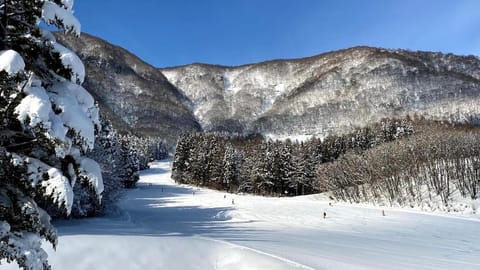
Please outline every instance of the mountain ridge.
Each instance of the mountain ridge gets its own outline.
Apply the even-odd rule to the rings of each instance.
[[[173,66],[167,66],[163,67],[155,66],[154,67],[161,70],[168,70],[182,68],[189,66],[205,66],[221,68],[239,68],[247,66],[259,65],[264,64],[269,64],[277,62],[288,61],[308,61],[308,60],[336,53],[342,53],[347,52],[352,50],[363,49],[381,50],[386,51],[392,52],[399,51],[413,53],[428,53],[444,55],[453,55],[458,57],[473,58],[479,60],[480,56],[477,56],[473,54],[463,55],[455,54],[451,52],[432,51],[422,50],[414,50],[399,48],[388,48],[366,45],[357,45],[351,47],[323,52],[315,54],[311,56],[298,57],[286,58],[276,58],[268,60],[264,60],[256,61],[250,63],[246,63],[234,65],[214,64],[203,62],[193,62],[188,64],[184,64]]]
[[[461,107],[463,115],[471,115],[472,111],[460,105],[443,112],[436,110],[445,104],[437,104],[451,95],[463,98],[473,96],[478,99],[480,71],[480,60],[474,56],[459,56],[434,52],[399,50],[393,50],[364,46],[357,47],[326,53],[310,57],[290,60],[276,60],[231,67],[203,64],[193,64],[175,68],[161,69],[170,82],[191,99],[195,106],[191,108],[199,121],[206,130],[230,129],[267,134],[277,134],[298,135],[307,134],[320,136],[337,132],[347,132],[355,125],[362,126],[385,117],[404,116],[410,114],[429,114],[438,119],[448,118]],[[235,117],[235,111],[239,108],[244,111],[253,112],[250,116],[245,112],[243,117]],[[319,118],[343,121],[340,125],[313,118]],[[295,128],[291,118],[295,115],[302,128]],[[233,95],[230,90],[240,74],[244,75],[234,88]],[[242,109],[242,104],[255,103],[257,104]],[[386,90],[396,92],[394,96],[389,96]],[[278,126],[286,121],[291,123],[283,127]],[[236,122],[225,128],[223,123]],[[219,120],[218,115],[229,115]],[[372,106],[380,100],[380,106]],[[325,107],[336,107],[336,111]],[[476,107],[473,114],[479,113]],[[365,117],[358,117],[358,112]],[[285,108],[291,108],[288,113]]]
[[[120,129],[147,135],[166,136],[173,141],[181,132],[202,131],[225,131],[287,137],[303,135],[322,137],[332,134],[345,133],[387,117],[403,117],[416,114],[437,120],[466,121],[477,118],[480,109],[480,59],[474,55],[462,56],[434,52],[385,49],[367,46],[359,46],[297,59],[277,59],[236,66],[228,66],[199,63],[167,68],[156,68],[122,48],[85,33],[78,39],[66,39],[57,33],[57,38],[76,51],[87,67],[86,89],[96,97],[103,112],[113,118]]]
[[[73,49],[82,60],[87,71],[84,86],[95,98],[99,105],[103,114],[111,121],[114,127],[123,133],[134,133],[141,136],[159,136],[173,142],[179,134],[185,131],[199,131],[200,127],[192,114],[187,107],[188,99],[173,86],[169,82],[159,70],[149,64],[123,48],[109,43],[97,37],[84,33],[78,38],[66,36],[60,33],[54,33],[59,42]]]

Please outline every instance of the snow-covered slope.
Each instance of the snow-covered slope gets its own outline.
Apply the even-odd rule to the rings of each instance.
[[[122,48],[113,45],[103,40],[84,33],[78,39],[56,33],[57,39],[63,44],[75,51],[85,65],[86,75],[84,86],[94,97],[99,104],[101,113],[109,119],[115,128],[121,132],[133,132],[139,135],[158,136],[174,141],[179,133],[187,131],[197,131],[200,127],[187,105],[188,101],[175,87],[171,85],[160,71],[140,59]]]
[[[365,47],[356,47],[301,59],[277,60],[235,67],[200,64],[158,69],[142,61],[127,51],[87,34],[82,34],[81,39],[71,39],[58,35],[58,39],[76,52],[85,64],[87,72],[85,86],[99,102],[102,112],[114,121],[114,126],[122,130],[133,130],[143,135],[165,136],[174,139],[180,132],[196,130],[216,131],[258,132],[275,137],[322,136],[334,133],[343,133],[386,117],[401,117],[415,114],[437,119],[477,121],[480,108],[480,60],[474,56],[460,56],[429,52],[417,52]]]
[[[226,67],[201,64],[194,64],[180,67],[161,69],[165,76],[192,101],[192,110],[205,130],[217,130],[256,131],[266,134],[283,135],[325,135],[331,133],[345,132],[355,126],[362,126],[385,117],[411,115],[417,114],[440,119],[466,119],[479,113],[480,73],[480,61],[477,57],[425,52],[416,52],[365,47],[356,47],[350,49],[328,53],[308,58],[291,60],[279,60],[236,67]]]
[[[60,233],[58,251],[49,250],[49,259],[55,269],[251,269],[370,269],[459,269],[468,270],[480,269],[480,220],[478,215],[424,213],[400,209],[384,208],[386,216],[382,216],[382,208],[331,203],[324,196],[318,195],[290,198],[269,198],[244,195],[234,195],[216,191],[175,184],[170,178],[170,163],[161,161],[142,173],[138,188],[128,192],[117,210],[102,218],[59,222],[55,224]],[[0,269],[15,269],[15,267],[2,265]],[[328,217],[322,218],[324,210]]]

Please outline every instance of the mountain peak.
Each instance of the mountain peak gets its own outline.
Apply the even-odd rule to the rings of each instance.
[[[303,135],[320,136],[348,132],[354,128],[364,126],[386,117],[402,117],[416,114],[435,119],[459,121],[466,121],[477,118],[479,108],[480,64],[479,57],[427,52],[359,46],[298,59],[274,60],[231,67],[198,63],[183,66],[157,69],[127,51],[88,34],[83,34],[80,39],[67,38],[57,33],[58,39],[77,52],[87,67],[86,87],[98,101],[103,112],[109,116],[120,129],[145,135],[165,136],[173,140],[180,133],[186,131],[230,131],[280,136],[284,137]]]

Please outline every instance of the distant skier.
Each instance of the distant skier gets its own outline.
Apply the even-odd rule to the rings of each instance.
[[[226,197],[226,193],[224,196],[224,200]]]
[[[234,203],[234,199],[232,199],[232,205],[236,204]]]
[[[385,212],[382,208],[382,216],[385,216]]]
[[[326,215],[327,215],[325,211],[324,210],[323,215],[324,219],[326,219]]]

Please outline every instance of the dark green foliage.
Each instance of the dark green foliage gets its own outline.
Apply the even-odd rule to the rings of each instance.
[[[21,123],[17,118],[15,110],[25,96],[31,86],[42,87],[44,92],[48,92],[49,87],[60,81],[71,78],[71,69],[63,66],[59,53],[55,52],[47,37],[49,32],[40,28],[44,1],[40,0],[0,0],[0,50],[13,50],[20,55],[26,67],[15,74],[8,74],[4,71],[0,71],[0,260],[15,261],[24,269],[40,268],[49,269],[46,255],[41,246],[42,238],[56,246],[56,235],[50,224],[50,217],[45,210],[57,216],[66,216],[69,210],[66,204],[66,196],[61,195],[55,190],[47,194],[45,183],[55,177],[54,181],[64,181],[67,185],[72,183],[75,177],[67,172],[68,164],[77,165],[68,153],[56,155],[55,150],[61,143],[47,134],[48,125],[31,125],[30,118]],[[57,26],[58,30],[71,31],[70,27],[63,24],[60,17],[45,23]],[[98,195],[88,195],[89,199],[98,200]],[[54,0],[61,7],[61,0]],[[55,176],[49,176],[50,169]],[[86,182],[79,177],[78,182]],[[82,185],[89,191],[88,185]]]
[[[0,258],[4,259],[8,262],[17,262],[20,267],[28,269],[30,264],[26,252],[27,251],[33,254],[40,253],[35,245],[31,246],[29,242],[18,244],[22,242],[23,234],[30,233],[43,237],[56,247],[56,232],[50,224],[50,219],[46,213],[38,209],[35,201],[32,199],[35,195],[35,190],[23,180],[27,177],[27,170],[25,166],[16,164],[4,148],[0,148],[0,223],[7,222],[10,228],[8,232],[0,229]],[[46,260],[42,263],[45,270],[50,268]]]
[[[18,121],[14,112],[14,108],[18,105],[23,97],[23,95],[18,93],[17,87],[26,77],[22,75],[9,76],[7,72],[3,71],[0,71],[0,130],[22,131],[21,123]],[[0,136],[0,146],[7,146],[7,144],[13,144],[16,143],[12,141],[8,142],[1,139],[7,139],[9,136],[2,134]]]
[[[394,120],[386,119],[380,123],[367,128],[359,129],[352,133],[341,136],[330,136],[322,140],[314,138],[303,143],[293,143],[288,140],[284,142],[267,140],[257,136],[243,136],[219,133],[205,134],[184,134],[179,138],[173,164],[172,178],[178,182],[211,187],[215,189],[278,196],[289,196],[309,194],[322,191],[322,187],[315,184],[316,174],[316,168],[321,164],[334,161],[349,151],[362,151],[383,143],[395,140],[413,134],[412,122],[405,120]]]
[[[391,204],[420,204],[434,196],[438,196],[444,205],[448,204],[454,190],[459,192],[461,196],[476,199],[480,197],[480,129],[474,126],[445,124],[421,120],[397,120],[385,119],[381,123],[341,136],[329,136],[323,140],[313,139],[301,143],[283,142],[223,134],[197,134],[183,135],[178,142],[173,167],[173,177],[177,182],[207,186],[215,189],[275,196],[287,195],[289,196],[331,191],[334,198],[352,202],[369,201],[385,201]]]
[[[133,188],[139,179],[138,171],[148,168],[148,162],[163,159],[168,157],[168,149],[165,142],[161,138],[155,137],[140,137],[132,135],[124,135],[118,134],[107,119],[103,118],[101,121],[101,127],[96,137],[94,149],[88,153],[89,157],[97,161],[101,165],[104,187],[104,191],[102,199],[102,207],[98,211],[102,212],[106,206],[113,204],[118,198],[123,188]]]

